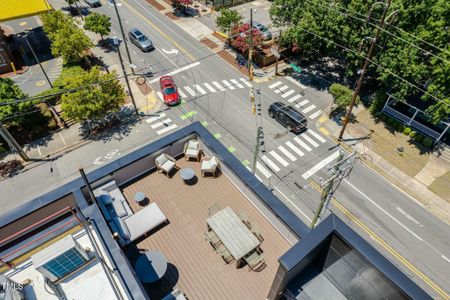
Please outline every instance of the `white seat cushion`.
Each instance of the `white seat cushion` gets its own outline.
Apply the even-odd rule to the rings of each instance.
[[[161,166],[161,167],[163,170],[168,172],[169,171],[175,166],[175,163],[172,161],[168,160],[162,165]]]
[[[167,157],[166,158],[165,154],[162,154],[155,159],[156,163],[160,166],[164,165],[167,161],[169,161]]]
[[[187,149],[185,154],[188,156],[198,156],[199,152],[199,150],[197,149],[191,149],[189,148]]]
[[[199,141],[194,140],[190,140],[188,144],[188,149],[192,149],[197,150],[199,147]]]

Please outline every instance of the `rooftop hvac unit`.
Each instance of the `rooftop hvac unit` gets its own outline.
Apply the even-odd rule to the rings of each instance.
[[[85,264],[89,259],[88,255],[84,249],[73,239],[72,235],[70,235],[39,252],[31,257],[35,269],[42,273],[44,277],[48,278],[53,282],[73,272]]]

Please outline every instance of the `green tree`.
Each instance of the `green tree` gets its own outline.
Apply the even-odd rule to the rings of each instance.
[[[98,67],[93,67],[90,71],[77,75],[73,76],[71,81],[69,79],[65,88],[72,89],[81,88],[73,92],[64,94],[61,99],[63,114],[65,117],[74,119],[78,121],[86,121],[84,120],[94,121],[99,120],[109,113],[118,111],[125,102],[125,93],[120,83],[116,78],[117,74],[114,72],[107,74],[102,74]]]
[[[353,91],[347,87],[340,84],[334,84],[330,85],[329,91],[333,97],[334,103],[336,106],[338,110],[343,110],[350,105],[353,93]],[[358,96],[354,104],[358,104],[360,100]]]
[[[245,23],[243,24],[239,24],[235,25],[231,31],[231,45],[237,50],[242,53],[247,53],[249,47],[249,43],[252,36],[252,42],[253,47],[257,47],[257,46],[261,45],[262,39],[262,35],[260,31],[256,28],[250,29],[250,23]],[[250,35],[250,30],[253,32]]]
[[[83,30],[77,27],[71,18],[61,15],[61,13],[57,11],[53,11],[43,15],[42,20],[44,29],[52,42],[51,47],[52,55],[63,58],[65,63],[76,63],[83,57],[85,53],[93,44],[83,31]]]
[[[0,120],[10,125],[15,125],[20,126],[24,124],[28,121],[29,115],[21,115],[28,112],[29,112],[33,109],[33,105],[32,101],[26,101],[22,102],[0,106]],[[22,99],[27,97],[15,83],[11,79],[7,78],[0,78],[0,103],[10,102],[15,100]],[[8,117],[15,116],[13,115],[18,115],[17,117],[9,119]],[[8,118],[5,122],[4,118]]]
[[[229,35],[231,30],[235,25],[240,24],[243,18],[237,11],[226,8],[222,8],[219,12],[220,14],[216,19],[216,24],[221,31],[225,32]]]
[[[110,21],[110,17],[105,15],[96,13],[95,12],[90,14],[85,18],[84,30],[85,29],[95,33],[100,34],[102,41],[104,35],[108,35],[110,32],[111,23]]]

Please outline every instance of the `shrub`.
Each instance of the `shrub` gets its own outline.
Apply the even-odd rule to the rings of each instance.
[[[403,131],[404,136],[405,135],[409,135],[411,132],[411,128],[407,127],[405,127]]]
[[[376,91],[371,97],[372,102],[371,103],[369,109],[369,111],[373,114],[380,112],[380,111],[383,107],[386,100],[386,94],[382,91]]]
[[[423,141],[422,140],[425,138],[420,134],[417,134],[415,137],[415,141],[419,143]]]
[[[409,133],[409,135],[411,138],[415,138],[417,134],[417,132],[413,130]]]
[[[3,177],[9,176],[18,169],[22,169],[22,165],[21,161],[17,160],[12,160],[10,161],[4,162],[0,162],[0,178]]]
[[[422,141],[422,145],[427,148],[431,148],[432,147],[434,143],[432,139],[428,137],[424,138]]]
[[[402,124],[398,122],[397,121],[395,127],[396,131],[401,132],[403,132],[405,126]]]

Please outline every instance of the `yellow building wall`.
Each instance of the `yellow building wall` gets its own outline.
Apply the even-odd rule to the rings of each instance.
[[[0,22],[2,22],[13,19],[22,18],[42,13],[52,9],[47,0],[0,0]]]

